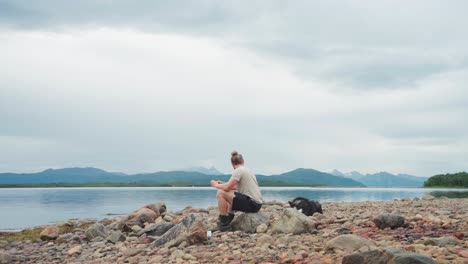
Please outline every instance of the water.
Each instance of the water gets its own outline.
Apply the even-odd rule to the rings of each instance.
[[[0,189],[0,230],[15,230],[67,220],[73,218],[92,218],[101,219],[107,217],[113,217],[106,214],[127,214],[144,205],[153,202],[164,201],[170,210],[176,211],[188,206],[203,208],[216,205],[215,195],[217,190],[207,187],[112,187],[107,188],[24,188]],[[410,188],[329,188],[289,187],[261,187],[264,200],[269,201],[274,200],[284,202],[298,196],[304,197],[322,202],[351,201],[378,201],[398,199],[405,197],[411,198],[421,197],[434,191],[468,192],[468,189],[432,189]]]

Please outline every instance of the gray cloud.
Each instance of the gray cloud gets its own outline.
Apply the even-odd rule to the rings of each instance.
[[[356,89],[373,89],[412,86],[417,80],[459,67],[459,60],[467,61],[468,31],[464,25],[468,22],[464,13],[468,5],[464,0],[445,3],[438,1],[413,1],[409,3],[404,1],[362,1],[358,3],[351,1],[296,1],[290,4],[279,1],[251,1],[247,4],[233,1],[141,1],[137,4],[132,1],[83,1],[67,2],[50,0],[41,2],[21,1],[1,1],[0,6],[0,18],[4,25],[28,29],[65,30],[69,27],[128,27],[153,32],[175,32],[219,38],[232,45],[241,45],[290,63],[302,78],[323,78],[327,80],[337,80],[344,86]]]
[[[230,171],[227,156],[232,148],[240,149],[259,172],[269,173],[302,167],[312,167],[323,170],[339,169],[369,172],[384,170],[425,175],[467,169],[468,127],[463,119],[468,115],[466,83],[468,72],[468,34],[465,1],[377,1],[251,1],[247,2],[229,1],[74,1],[4,1],[0,5],[0,123],[9,125],[0,126],[1,170],[32,171],[48,167],[95,166],[111,170],[138,172],[212,164],[225,171]]]

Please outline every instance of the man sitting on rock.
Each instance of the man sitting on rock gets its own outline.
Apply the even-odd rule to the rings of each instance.
[[[261,208],[262,198],[256,177],[251,170],[244,166],[244,160],[241,154],[234,150],[231,154],[231,163],[234,169],[231,177],[228,182],[224,183],[218,180],[211,180],[211,186],[218,189],[217,196],[218,206],[220,213],[218,230],[223,232],[231,229],[230,224],[234,217],[234,213],[231,211],[240,211],[250,213],[258,212]]]

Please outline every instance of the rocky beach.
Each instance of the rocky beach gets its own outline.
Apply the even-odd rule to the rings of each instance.
[[[322,203],[323,213],[306,216],[285,203],[272,201],[265,203],[259,213],[247,214],[237,212],[232,224],[233,232],[208,232],[217,225],[218,213],[217,208],[188,208],[175,212],[165,206],[163,201],[148,204],[126,216],[100,220],[75,219],[49,226],[43,226],[15,233],[0,233],[0,263],[280,263],[373,263],[468,263],[468,198],[450,199],[444,197],[438,198],[428,195],[420,198],[375,202],[350,202]]]

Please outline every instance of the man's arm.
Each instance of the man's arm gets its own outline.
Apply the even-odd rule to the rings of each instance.
[[[211,186],[216,188],[221,189],[225,191],[237,190],[237,186],[238,182],[235,179],[231,178],[228,182],[224,183],[223,183],[220,181],[212,180],[211,182]]]

